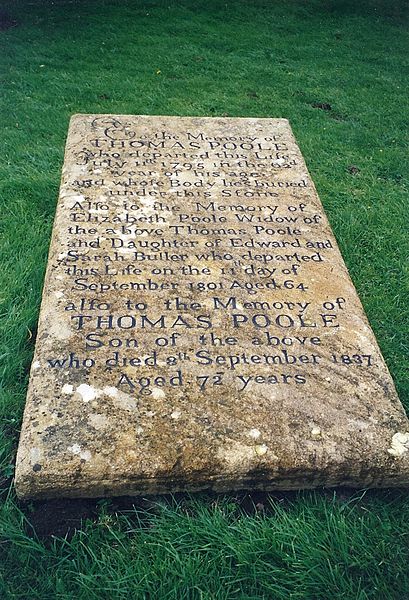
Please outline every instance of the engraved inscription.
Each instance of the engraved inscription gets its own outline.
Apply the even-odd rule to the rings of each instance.
[[[286,119],[223,119],[78,115],[72,119],[51,249],[22,440],[34,451],[36,469],[23,481],[21,495],[88,495],[210,488],[218,489],[253,486],[290,488],[342,483],[376,485],[397,480],[406,456],[398,464],[389,450],[393,435],[408,432],[406,418],[335,241],[328,222]],[[379,438],[388,470],[360,476],[353,462]],[[21,470],[29,470],[30,456],[20,449]],[[58,476],[57,461],[64,461],[68,476]],[[33,442],[33,413],[41,431]],[[44,474],[49,464],[49,482]]]

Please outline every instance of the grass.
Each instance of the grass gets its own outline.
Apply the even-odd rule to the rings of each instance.
[[[7,599],[227,599],[409,599],[409,505],[405,491],[376,491],[352,495],[346,491],[269,495],[196,496],[145,501],[60,502],[18,504],[12,488],[13,467],[34,341],[46,259],[57,195],[69,115],[80,112],[187,115],[271,116],[289,118],[403,403],[409,411],[407,282],[408,278],[408,55],[408,4],[403,0],[281,0],[230,1],[205,0],[60,0],[52,2],[5,0],[0,11],[1,210],[0,285],[1,316],[0,471],[0,597]]]
[[[110,502],[100,507],[98,519],[86,522],[70,541],[53,539],[47,544],[21,536],[21,518],[9,527],[9,551],[4,567],[9,570],[7,584],[12,591],[11,598],[77,598],[83,600],[106,598],[214,599],[295,598],[327,599],[332,598],[393,598],[398,589],[405,590],[404,583],[407,578],[407,554],[404,537],[408,514],[398,514],[401,501],[384,495],[383,501],[373,496],[370,510],[366,499],[358,496],[352,500],[340,502],[338,498],[319,494],[303,493],[286,503],[272,499],[254,515],[245,514],[232,498],[201,498],[156,502],[147,510],[114,511]],[[391,539],[394,535],[396,548],[391,558]]]

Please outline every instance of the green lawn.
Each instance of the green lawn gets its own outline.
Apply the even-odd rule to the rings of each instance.
[[[302,599],[409,600],[409,504],[406,491],[335,492],[325,491],[276,494],[201,495],[168,499],[17,503],[11,482],[34,339],[69,116],[74,113],[110,113],[284,117],[289,118],[401,398],[409,410],[408,343],[409,338],[408,275],[409,17],[407,0],[151,0],[6,0],[0,9],[1,210],[0,281],[1,314],[0,477],[0,598],[25,600],[48,599]]]

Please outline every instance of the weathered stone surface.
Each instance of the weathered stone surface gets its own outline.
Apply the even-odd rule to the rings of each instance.
[[[20,497],[85,496],[150,493],[209,488],[224,490],[244,488],[271,489],[310,488],[323,485],[384,486],[409,484],[409,425],[287,120],[89,115],[75,115],[71,122],[41,310],[37,341],[17,461],[16,488]]]

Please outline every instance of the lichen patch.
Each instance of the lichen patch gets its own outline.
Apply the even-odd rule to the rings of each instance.
[[[317,426],[313,426],[311,429],[311,436],[316,439],[321,437],[322,434],[321,429],[321,428]]]
[[[225,463],[232,470],[247,468],[250,466],[254,458],[254,447],[237,442],[232,442],[227,446],[220,447],[217,453],[217,457]]]
[[[76,388],[76,392],[81,395],[83,401],[87,403],[97,397],[97,392],[94,387],[84,383],[85,384],[81,384]]]
[[[30,460],[31,464],[34,464],[39,463],[42,457],[42,451],[37,447],[33,447],[30,451]]]
[[[261,433],[257,428],[253,428],[249,431],[249,435],[252,439],[256,440],[260,437]]]
[[[255,447],[255,451],[258,456],[264,456],[268,451],[268,446],[265,444],[260,444]]]
[[[111,386],[107,386],[103,388],[103,393],[107,395],[112,398],[116,398],[118,396],[119,392],[119,390],[115,387]]]
[[[388,450],[388,453],[395,457],[400,457],[409,451],[409,432],[396,432],[392,438],[391,446]]]
[[[79,456],[82,460],[90,460],[90,459],[92,455],[91,455],[90,451],[86,450],[82,450],[80,445],[78,444],[74,444],[66,449],[75,455]]]

